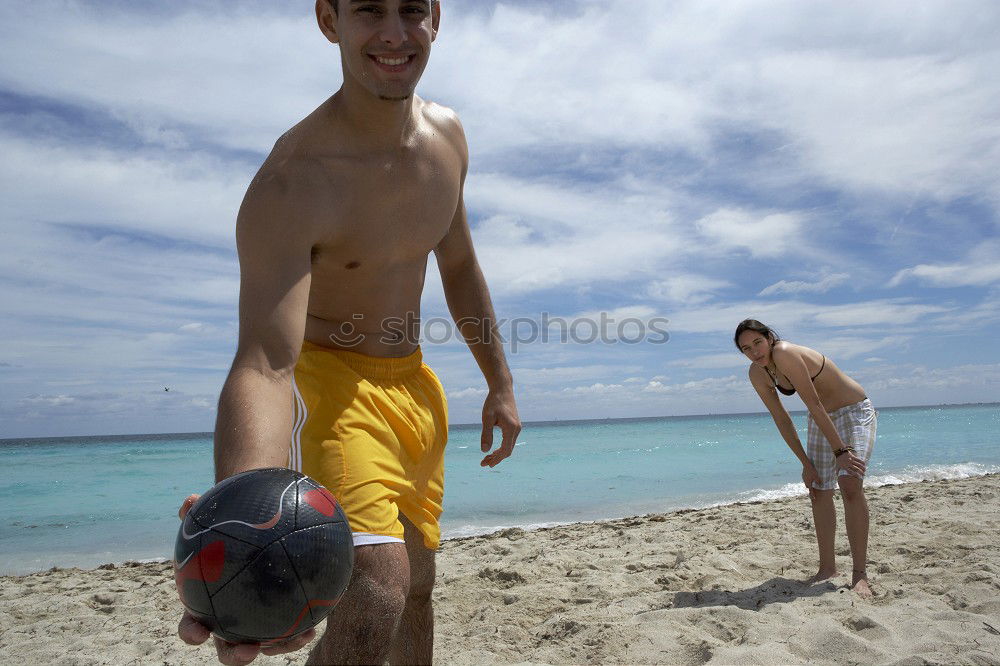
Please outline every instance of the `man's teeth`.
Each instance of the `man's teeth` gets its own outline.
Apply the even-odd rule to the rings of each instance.
[[[377,61],[381,64],[389,66],[396,66],[404,64],[409,60],[409,57],[392,58],[380,57],[376,57]]]

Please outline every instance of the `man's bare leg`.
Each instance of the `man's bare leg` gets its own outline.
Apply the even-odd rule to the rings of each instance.
[[[873,596],[867,578],[866,570],[869,529],[869,511],[863,488],[863,481],[857,477],[844,475],[838,478],[845,512],[845,519],[853,562],[852,589],[865,599]]]
[[[819,570],[808,582],[816,582],[830,578],[837,574],[835,555],[836,514],[833,499],[834,490],[814,490],[811,494],[813,516],[817,539],[819,554]]]
[[[398,542],[355,547],[354,573],[345,595],[328,618],[326,631],[311,652],[307,663],[317,665],[340,664],[383,664],[388,657],[390,646],[405,606],[410,585],[409,565],[405,545]]]
[[[405,529],[405,538],[410,570],[410,589],[398,628],[393,641],[390,656],[390,663],[394,665],[411,664],[431,664],[433,655],[434,619],[432,600],[432,592],[435,580],[435,551],[424,547],[422,535],[416,527],[401,514],[400,519]]]

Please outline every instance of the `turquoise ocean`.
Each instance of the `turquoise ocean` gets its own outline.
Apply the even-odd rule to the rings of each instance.
[[[767,413],[590,421],[526,423],[513,456],[494,469],[480,468],[479,426],[453,426],[446,456],[446,496],[442,527],[445,538],[481,534],[512,525],[527,528],[805,494],[798,463],[782,440]],[[187,493],[204,491],[213,484],[211,434],[202,433],[41,439],[0,440],[0,502],[4,508],[0,524],[0,574],[21,574],[57,566],[93,567],[108,562],[170,558],[178,525],[176,510]],[[1000,471],[1000,404],[880,409],[877,441],[866,482],[868,486],[981,475]],[[792,414],[804,442],[805,414]]]

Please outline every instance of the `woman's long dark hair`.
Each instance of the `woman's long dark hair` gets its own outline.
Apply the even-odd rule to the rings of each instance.
[[[759,321],[754,319],[744,319],[737,327],[734,336],[734,343],[739,351],[741,351],[738,340],[741,334],[748,330],[762,334],[769,338],[772,344],[780,340],[776,331]]]

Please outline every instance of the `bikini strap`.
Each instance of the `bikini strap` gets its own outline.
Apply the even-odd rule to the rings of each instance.
[[[818,377],[825,367],[825,355],[823,355],[823,359],[822,362],[821,367],[817,372],[816,374],[811,377],[811,381],[814,381],[816,377]]]

